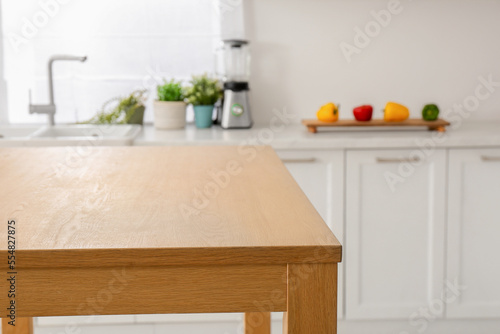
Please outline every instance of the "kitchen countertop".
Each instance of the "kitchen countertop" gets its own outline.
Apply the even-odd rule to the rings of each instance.
[[[181,130],[157,130],[151,125],[144,125],[142,133],[134,140],[134,145],[144,146],[167,145],[270,145],[276,149],[348,149],[383,148],[444,147],[483,147],[500,146],[500,121],[493,122],[465,122],[459,126],[449,127],[447,132],[443,133],[433,132],[426,130],[381,130],[369,131],[365,129],[339,130],[320,130],[317,134],[308,133],[306,127],[299,125],[281,126],[255,125],[252,129],[236,130],[224,130],[217,126],[207,129],[198,129],[192,124]]]

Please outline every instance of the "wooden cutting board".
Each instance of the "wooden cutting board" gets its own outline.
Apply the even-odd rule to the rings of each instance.
[[[317,128],[320,127],[427,127],[429,130],[434,131],[445,132],[446,128],[445,127],[451,124],[443,119],[439,119],[435,121],[426,121],[422,119],[408,119],[402,122],[387,122],[382,119],[374,119],[370,121],[364,122],[353,120],[339,120],[336,122],[330,123],[312,119],[302,120],[302,124],[306,126],[311,133],[317,133]]]

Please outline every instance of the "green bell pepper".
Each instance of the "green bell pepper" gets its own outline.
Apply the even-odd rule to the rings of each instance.
[[[425,121],[434,121],[438,119],[439,113],[440,111],[438,106],[434,104],[429,104],[425,106],[422,111],[422,116]]]

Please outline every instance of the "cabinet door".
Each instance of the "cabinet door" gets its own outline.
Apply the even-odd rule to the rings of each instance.
[[[408,319],[411,314],[428,305],[441,295],[444,275],[445,201],[446,179],[445,181],[446,151],[436,150],[430,157],[425,157],[417,151],[393,150],[371,150],[369,151],[348,151],[346,158],[346,245],[345,249],[346,261],[346,319]],[[441,312],[432,316],[441,317]]]
[[[343,223],[344,219],[343,212],[344,207],[343,194],[344,166],[343,151],[301,151],[295,150],[291,151],[283,150],[279,150],[278,154],[296,181],[319,213],[342,244],[343,244]],[[339,266],[338,307],[340,319],[343,315],[343,266],[343,262]]]
[[[498,318],[500,314],[500,204],[500,149],[491,149],[487,150],[473,149],[469,150],[450,150],[449,157],[448,250],[448,257],[447,280],[462,287],[456,291],[456,301],[448,305],[447,316],[451,318],[465,318],[476,317],[480,318],[493,317]]]

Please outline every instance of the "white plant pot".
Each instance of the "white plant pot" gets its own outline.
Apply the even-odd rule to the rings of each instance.
[[[179,102],[171,102],[154,100],[154,122],[155,128],[160,129],[181,129],[185,127],[186,123],[186,110],[187,104],[181,101]]]

